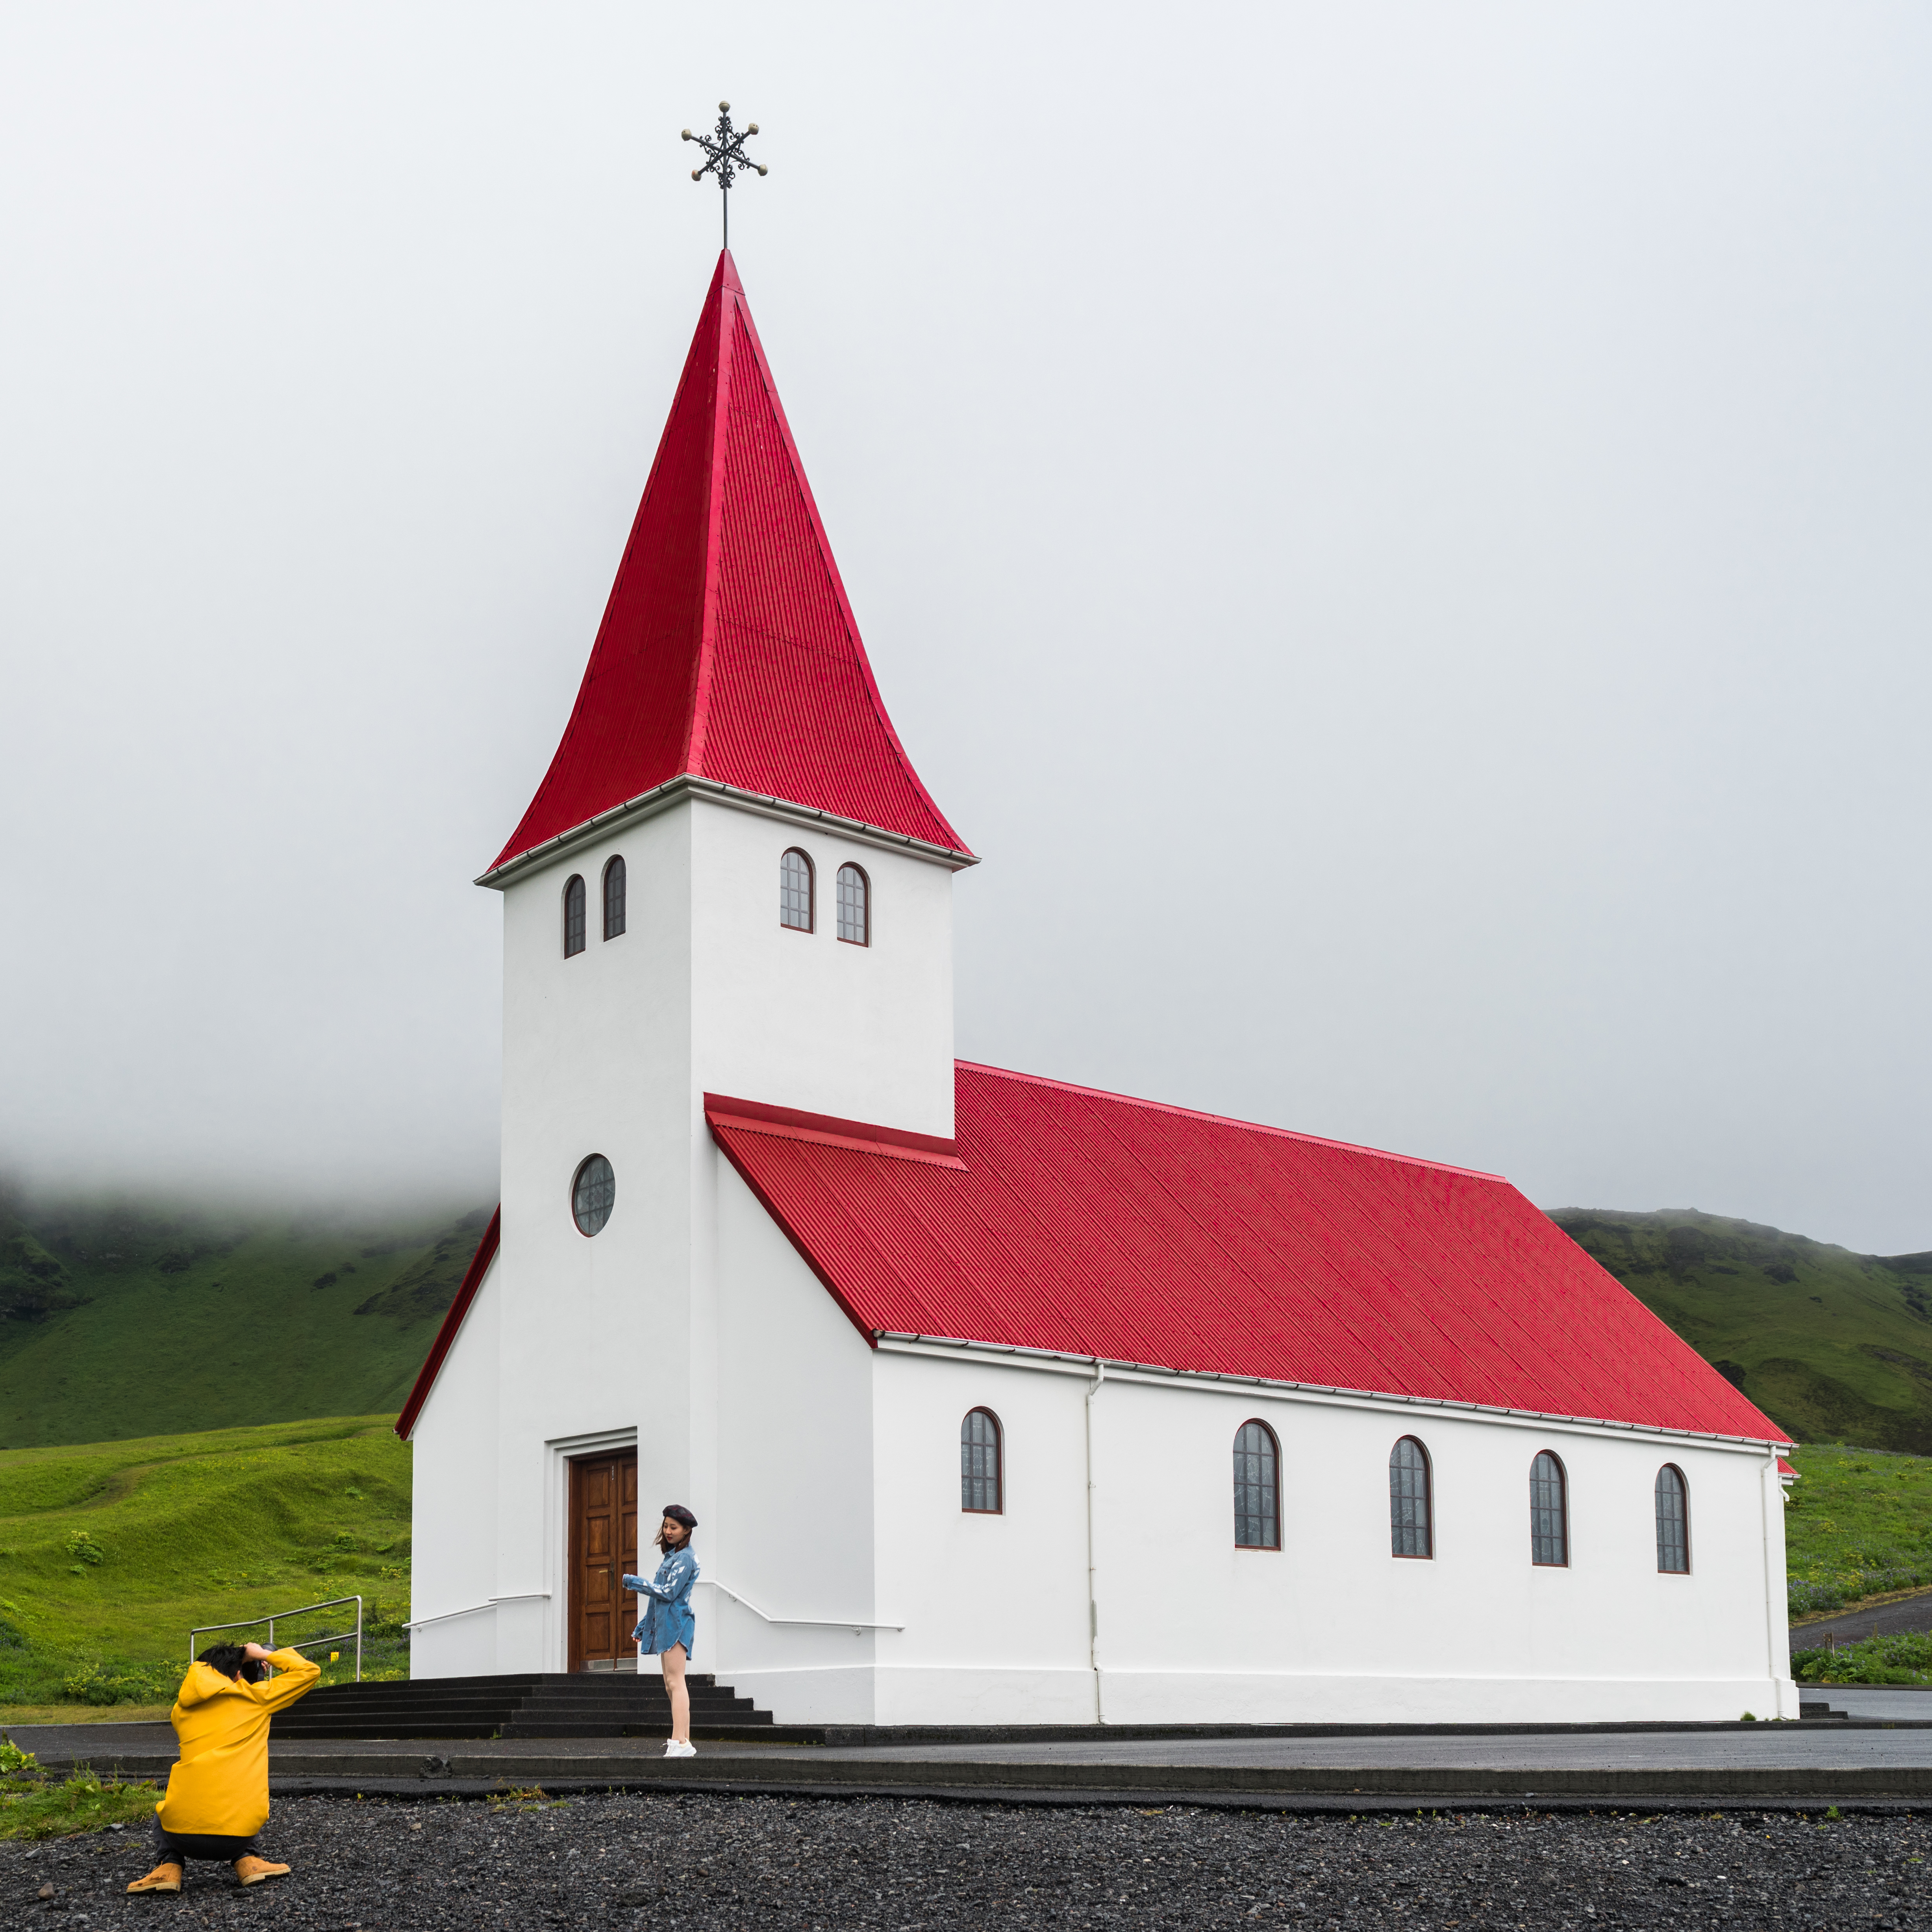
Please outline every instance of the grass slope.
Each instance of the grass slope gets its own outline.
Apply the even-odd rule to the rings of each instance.
[[[1551,1218],[1775,1420],[1803,1442],[1854,1442],[1893,1450],[1932,1454],[1932,1254],[1875,1258],[1766,1226],[1687,1210],[1647,1213],[1563,1208]]]
[[[272,1426],[0,1452],[0,1704],[169,1701],[185,1663],[191,1627],[249,1618],[327,1598],[362,1594],[367,1620],[384,1625],[383,1658],[400,1674],[399,1620],[408,1612],[411,1451],[394,1435],[388,1415],[312,1420]],[[277,1637],[317,1634],[343,1627],[339,1610]]]
[[[1932,1460],[1867,1450],[1814,1445],[1797,1449],[1791,1459],[1801,1478],[1789,1490],[1786,1515],[1789,1598],[1792,1616],[1828,1611],[1873,1594],[1932,1586]]]
[[[0,1444],[14,1448],[399,1409],[477,1244],[486,1211],[395,1226],[118,1204],[0,1203]]]

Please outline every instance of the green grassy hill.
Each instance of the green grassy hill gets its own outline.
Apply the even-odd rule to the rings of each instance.
[[[1888,1257],[1865,1256],[1766,1226],[1685,1210],[1646,1213],[1562,1208],[1551,1218],[1767,1413],[1802,1442],[1850,1442],[1881,1449],[1932,1454],[1932,1253]]]
[[[1932,1460],[1868,1450],[1820,1445],[1800,1448],[1790,1458],[1801,1478],[1788,1490],[1786,1517],[1789,1606],[1794,1617],[1828,1612],[1871,1595],[1932,1586]]]
[[[488,1210],[389,1222],[238,1214],[126,1204],[0,1202],[0,1446],[76,1443],[399,1409],[474,1250]]]
[[[408,1612],[411,1451],[394,1434],[390,1416],[374,1415],[0,1453],[0,1704],[35,1706],[64,1698],[92,1703],[170,1702],[187,1658],[189,1630],[342,1595],[363,1594],[366,1620],[383,1633],[371,1663],[403,1675],[400,1622]],[[353,1608],[277,1632],[278,1640],[339,1629]]]

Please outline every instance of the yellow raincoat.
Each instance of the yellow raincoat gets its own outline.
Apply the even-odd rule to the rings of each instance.
[[[180,1745],[180,1760],[171,1770],[166,1794],[156,1808],[163,1828],[174,1834],[248,1838],[257,1833],[269,1815],[267,1742],[272,1714],[303,1696],[320,1676],[320,1666],[293,1650],[283,1649],[271,1654],[277,1676],[258,1685],[231,1679],[204,1663],[191,1664],[170,1715]]]

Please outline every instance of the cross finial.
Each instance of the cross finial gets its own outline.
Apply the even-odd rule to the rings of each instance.
[[[692,171],[693,181],[701,181],[705,174],[716,172],[722,194],[724,245],[728,248],[729,193],[736,173],[750,170],[763,177],[769,172],[766,167],[750,159],[742,145],[746,137],[758,134],[758,123],[750,122],[741,130],[734,130],[730,116],[730,103],[719,102],[719,117],[710,136],[684,128],[682,140],[698,143],[709,157],[704,166]]]

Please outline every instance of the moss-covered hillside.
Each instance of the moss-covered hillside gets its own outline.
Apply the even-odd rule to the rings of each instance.
[[[363,1595],[367,1621],[385,1630],[378,1662],[402,1672],[400,1618],[408,1615],[411,1454],[383,1415],[311,1420],[273,1426],[0,1453],[0,1703],[169,1702],[185,1663],[190,1629],[344,1595]],[[278,1640],[340,1630],[354,1615],[339,1609],[277,1634]]]
[[[1866,1256],[1766,1226],[1686,1210],[1642,1213],[1562,1208],[1551,1218],[1771,1416],[1802,1441],[1850,1442],[1916,1454],[1932,1454],[1932,1254]]]
[[[232,1214],[133,1203],[26,1203],[0,1201],[0,1448],[104,1441],[320,1417],[398,1410],[476,1247],[488,1210],[407,1219]]]

